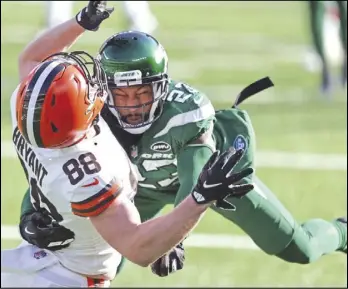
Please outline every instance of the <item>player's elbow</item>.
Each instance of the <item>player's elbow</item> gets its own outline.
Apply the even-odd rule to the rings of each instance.
[[[127,257],[128,260],[137,265],[143,267],[147,267],[151,265],[154,261],[151,260],[153,259],[148,258],[145,256],[140,252],[136,255],[135,255]]]

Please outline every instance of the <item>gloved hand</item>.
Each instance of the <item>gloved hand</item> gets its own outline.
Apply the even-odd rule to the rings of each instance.
[[[203,168],[196,185],[191,194],[195,201],[199,204],[205,204],[216,201],[215,205],[220,208],[228,210],[236,210],[235,206],[227,201],[226,198],[229,197],[241,198],[251,190],[254,188],[252,184],[238,184],[245,177],[253,173],[253,168],[248,168],[238,172],[234,172],[234,168],[243,156],[243,148],[236,151],[231,146],[228,150],[221,154],[218,150],[213,154]]]
[[[97,31],[101,22],[108,18],[114,10],[114,8],[106,8],[107,1],[89,1],[88,6],[84,8],[76,15],[76,19],[77,23],[85,29],[88,30],[93,31]]]
[[[22,216],[20,222],[19,226],[21,237],[29,243],[35,245],[40,248],[44,249],[48,249],[52,251],[60,250],[69,246],[74,239],[75,234],[71,230],[60,225],[55,221],[44,211],[33,211],[35,212],[28,213]]]
[[[151,265],[151,269],[153,273],[161,277],[167,276],[170,274],[182,269],[184,265],[185,257],[185,253],[184,248],[182,243],[180,243],[169,252],[157,260]]]

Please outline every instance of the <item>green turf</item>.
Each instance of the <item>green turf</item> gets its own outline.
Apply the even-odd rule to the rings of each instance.
[[[256,132],[258,149],[308,153],[330,153],[346,155],[347,128],[346,123],[347,115],[345,90],[337,86],[331,102],[322,99],[317,90],[318,74],[307,72],[302,65],[303,55],[310,42],[307,31],[305,4],[298,2],[220,2],[214,6],[213,1],[203,5],[153,2],[151,6],[161,25],[156,35],[165,47],[169,56],[169,70],[173,78],[184,80],[204,90],[217,108],[229,107],[239,90],[253,81],[268,74],[276,85],[274,89],[256,96],[258,103],[251,100],[242,106],[250,113]],[[189,286],[347,286],[347,265],[346,256],[339,254],[324,257],[314,264],[303,266],[285,263],[258,251],[223,249],[187,248],[187,260],[184,270],[167,278],[157,278],[150,271],[128,263],[120,276],[112,284],[116,286],[160,287]],[[346,212],[346,171],[306,170],[261,168],[256,172],[261,178],[279,197],[300,222],[315,216],[332,219]],[[18,4],[13,14],[13,4],[1,1],[1,141],[9,141],[11,137],[9,98],[17,83],[17,58],[24,45],[40,31],[44,24],[44,10],[42,4]],[[1,224],[17,224],[21,198],[26,188],[26,183],[18,161],[11,158],[1,158]],[[124,29],[126,24],[120,8],[120,3],[112,2],[116,7],[115,14],[95,33],[87,32],[73,48],[86,50],[94,54],[102,42],[112,33]],[[242,234],[240,230],[210,211],[194,231],[203,233]],[[1,240],[1,248],[15,247],[18,241]],[[77,3],[75,8],[82,7],[83,3]]]

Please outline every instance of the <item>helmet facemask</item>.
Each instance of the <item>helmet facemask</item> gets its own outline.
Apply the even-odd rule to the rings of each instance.
[[[88,86],[87,101],[93,105],[97,97],[101,97],[105,101],[108,95],[108,91],[107,78],[105,73],[101,66],[100,61],[89,54],[83,51],[75,51],[70,53],[62,52],[56,53],[47,57],[44,61],[50,58],[55,59],[53,58],[63,59],[77,66],[84,75],[86,79]]]
[[[99,60],[93,57],[89,54],[83,51],[74,51],[69,53],[63,52],[56,53],[51,55],[44,60],[51,59],[63,59],[68,62],[75,66],[84,76],[86,80],[87,84],[87,92],[85,96],[85,102],[89,105],[85,113],[86,115],[90,114],[90,118],[94,117],[94,120],[90,124],[88,128],[84,131],[74,131],[74,139],[78,140],[85,136],[91,126],[95,125],[99,119],[99,115],[96,116],[94,112],[95,104],[99,101],[106,102],[108,95],[108,87],[107,78],[105,72],[102,68]],[[64,146],[64,143],[58,145],[60,147]]]
[[[116,88],[129,87],[137,85],[143,85],[150,84],[152,88],[152,100],[133,106],[117,106],[115,102],[116,95],[115,97],[109,89],[109,96],[106,103],[110,107],[110,111],[117,117],[120,126],[129,133],[136,134],[140,134],[146,131],[154,121],[156,121],[161,114],[163,109],[164,99],[168,91],[168,78],[167,74],[163,74],[156,76],[141,78],[141,71],[134,71],[132,72],[126,72],[116,73],[114,81],[111,84],[109,81],[109,87],[114,89]],[[134,124],[127,122],[127,116],[134,114],[130,111],[136,109],[140,111],[141,119],[140,123]],[[148,106],[152,107],[148,111]],[[128,76],[132,75],[132,79]],[[128,109],[129,115],[127,112]]]

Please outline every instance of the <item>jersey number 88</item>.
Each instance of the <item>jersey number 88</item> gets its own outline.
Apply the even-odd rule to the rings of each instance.
[[[75,185],[77,184],[84,178],[85,174],[89,175],[97,173],[101,170],[101,166],[100,165],[97,161],[95,155],[90,152],[82,154],[77,158],[79,159],[71,159],[65,163],[62,167],[62,168],[64,172],[68,177],[71,184],[71,185]]]

